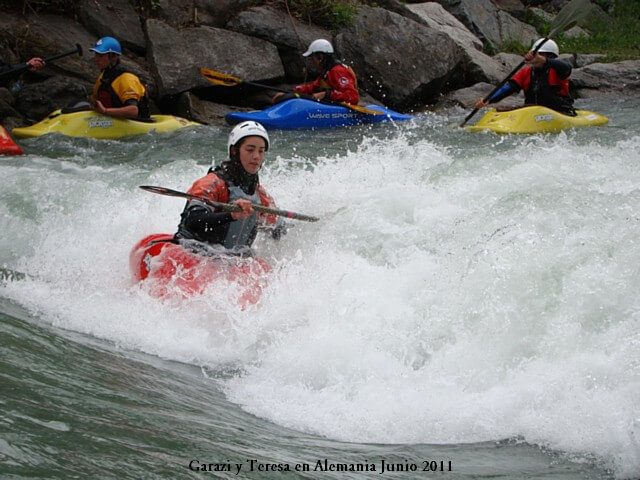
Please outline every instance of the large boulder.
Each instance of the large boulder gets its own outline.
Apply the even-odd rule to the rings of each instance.
[[[461,106],[466,109],[473,109],[476,101],[481,98],[485,98],[496,86],[483,82],[481,82],[466,88],[461,89],[445,94],[440,100],[438,106],[446,108],[454,105]],[[514,108],[523,105],[524,101],[524,97],[522,93],[517,94],[507,97],[491,107],[506,108]],[[476,120],[482,116],[482,111],[476,113]],[[470,125],[474,122],[470,120]]]
[[[436,2],[427,2],[406,6],[409,10],[416,14],[420,22],[436,30],[444,33],[454,40],[461,50],[464,68],[461,74],[464,78],[459,83],[463,85],[469,85],[484,81],[493,83],[499,81],[507,73],[501,64],[481,51],[483,46],[481,41],[466,28],[463,24]]]
[[[287,79],[294,82],[302,81],[305,76],[305,63],[302,54],[313,40],[323,38],[332,41],[332,32],[319,27],[302,23],[292,18],[284,11],[267,6],[250,8],[238,14],[227,23],[226,28],[238,32],[263,39],[277,46],[283,63]]]
[[[325,38],[331,41],[332,35],[330,31],[313,25],[308,25],[290,17],[285,11],[268,6],[261,6],[242,11],[227,23],[226,28],[247,35],[261,38],[275,44],[280,47],[295,49],[300,53],[305,51],[310,42],[318,38]]]
[[[72,19],[62,16],[46,14],[31,15],[23,19],[3,13],[0,17],[0,25],[3,37],[8,36],[16,39],[20,39],[16,46],[22,61],[34,56],[47,57],[73,50],[76,44],[80,44],[85,54],[81,57],[77,55],[70,55],[52,62],[39,74],[45,76],[62,73],[89,81],[95,79],[96,71],[88,51],[89,47],[95,43],[96,37]]]
[[[4,119],[8,117],[20,117],[20,115],[13,107],[15,104],[15,99],[9,90],[5,88],[0,88],[0,119]]]
[[[148,58],[151,69],[157,80],[160,95],[174,95],[193,88],[211,85],[199,74],[199,67],[206,67],[237,76],[246,81],[257,81],[282,78],[285,73],[276,47],[260,39],[230,31],[206,26],[177,30],[159,20],[149,19],[146,23],[148,42]]]
[[[196,12],[196,23],[199,23],[220,28],[224,27],[231,18],[239,12],[258,3],[256,0],[195,0],[194,5]]]
[[[602,92],[611,91],[622,91],[631,89],[635,90],[640,88],[640,60],[629,60],[620,62],[607,64],[599,63],[594,63],[581,68],[574,69],[571,78],[572,87],[579,90],[584,89],[592,90],[597,89]]]
[[[361,86],[375,97],[390,107],[400,109],[412,107],[420,103],[433,103],[457,68],[461,66],[461,53],[456,44],[448,35],[384,9],[365,6],[361,8],[352,25],[339,33],[336,38],[337,49],[349,63],[353,65]]]
[[[472,31],[489,44],[490,48],[498,50],[503,43],[510,41],[516,41],[524,45],[530,45],[540,36],[534,27],[519,20],[505,11],[501,10],[490,0],[462,0],[457,4],[450,7],[450,11]]]
[[[98,37],[111,36],[119,40],[122,46],[139,54],[144,55],[146,48],[145,40],[140,17],[129,0],[110,0],[106,2],[97,2],[93,0],[82,0],[78,7],[80,21],[84,26]]]
[[[575,54],[575,67],[581,68],[591,64],[596,63],[607,56],[604,54]]]
[[[226,125],[225,118],[226,114],[232,111],[244,110],[235,106],[233,109],[228,106],[202,100],[191,92],[185,92],[178,96],[177,101],[172,110],[175,114],[184,118],[188,118],[205,124],[222,125]]]
[[[151,0],[150,3],[151,8],[145,12],[145,18],[156,18],[165,22],[176,28],[180,28],[189,25],[193,25],[197,12],[193,0],[184,0],[180,1],[168,0]]]
[[[68,106],[79,101],[86,101],[91,92],[92,84],[85,82],[78,82],[77,80],[59,76],[53,77],[41,82],[25,85],[16,95],[16,109],[32,120],[39,121],[56,109]]]
[[[492,0],[495,5],[501,10],[520,20],[525,21],[527,17],[527,9],[524,5],[520,0]]]
[[[425,25],[448,34],[457,43],[462,46],[470,46],[478,50],[482,50],[483,46],[482,42],[463,24],[439,4],[435,2],[424,2],[426,3],[411,4],[406,7],[416,14]]]

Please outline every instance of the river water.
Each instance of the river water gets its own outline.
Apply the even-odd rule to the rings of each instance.
[[[184,190],[225,154],[227,128],[209,126],[168,135],[151,135],[123,141],[98,141],[51,136],[22,142],[26,156],[0,159],[0,262],[6,275],[21,271],[0,286],[0,478],[404,478],[626,479],[640,477],[640,121],[640,99],[602,98],[578,104],[611,117],[608,126],[550,135],[508,136],[469,133],[456,128],[466,111],[419,115],[414,123],[313,132],[272,132],[272,146],[260,177],[280,207],[322,217],[319,223],[297,222],[279,242],[260,237],[254,247],[274,267],[259,305],[242,310],[229,300],[235,285],[221,284],[192,299],[157,299],[129,279],[128,252],[147,233],[174,232],[184,201],[141,191],[137,185],[149,184]]]

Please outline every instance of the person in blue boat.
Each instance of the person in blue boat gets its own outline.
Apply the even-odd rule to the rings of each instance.
[[[251,204],[260,204],[272,208],[276,205],[272,198],[260,183],[259,173],[270,145],[268,133],[261,124],[253,121],[245,121],[235,126],[230,133],[227,145],[227,151],[229,158],[217,167],[212,166],[205,176],[195,181],[188,191],[189,194],[203,197],[211,201],[236,204],[243,209],[237,212],[222,212],[198,200],[188,200],[182,215],[174,240],[193,240],[211,245],[222,245],[228,253],[243,256],[251,256],[251,246],[255,239],[260,225],[266,226],[274,238],[278,239],[285,231],[284,222],[277,216],[265,214],[257,214]]]
[[[356,106],[360,100],[355,72],[349,67],[341,63],[335,58],[333,46],[327,39],[316,39],[309,46],[303,56],[308,57],[314,69],[320,73],[316,80],[297,86],[293,89],[293,93],[313,96],[315,100],[324,101],[345,102]],[[272,98],[274,102],[282,101],[285,94],[279,93]]]
[[[150,119],[149,102],[146,89],[138,77],[123,66],[120,61],[122,50],[120,43],[114,37],[101,37],[91,49],[95,54],[95,63],[101,72],[96,81],[93,90],[91,100],[96,111],[102,114],[117,117],[136,119]]]
[[[506,83],[491,96],[487,101],[480,99],[475,103],[475,108],[482,108],[489,104],[496,103],[506,97],[523,90],[525,95],[525,105],[541,105],[568,115],[576,115],[573,105],[573,101],[569,91],[569,78],[573,69],[569,63],[558,59],[559,49],[557,43],[552,40],[539,39],[533,45],[531,50],[523,57],[528,64],[521,69]],[[533,51],[542,44],[536,53]]]

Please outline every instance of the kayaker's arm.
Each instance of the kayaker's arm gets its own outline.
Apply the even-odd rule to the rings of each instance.
[[[496,91],[488,101],[488,103],[496,103],[505,98],[520,90],[520,89],[515,82],[509,81],[503,85],[500,89]]]
[[[510,80],[501,87],[487,100],[483,98],[478,99],[475,104],[475,108],[479,109],[493,103],[496,103],[510,95],[519,91],[520,87],[516,83]]]
[[[557,75],[562,79],[568,78],[571,74],[572,70],[572,66],[567,62],[562,60],[547,58],[547,64],[556,71]]]
[[[114,107],[106,108],[98,99],[95,103],[95,110],[102,114],[110,116],[126,118],[138,118],[139,111],[138,106],[138,102],[134,100],[127,101],[123,107]]]
[[[233,221],[231,212],[216,212],[205,206],[196,204],[187,206],[182,214],[181,229],[185,229],[194,237],[200,240],[215,243],[221,243],[221,239],[226,235],[226,228],[220,228]]]

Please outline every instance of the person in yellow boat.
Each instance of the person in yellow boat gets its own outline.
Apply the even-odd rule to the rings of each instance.
[[[295,87],[293,91],[295,94],[312,95],[316,101],[324,101],[345,102],[356,106],[359,101],[359,95],[356,76],[353,69],[341,63],[335,58],[332,44],[324,39],[317,39],[312,42],[303,56],[309,57],[312,65],[320,74],[315,80]],[[285,94],[279,93],[273,97],[274,103],[282,101]]]
[[[95,54],[95,62],[101,72],[94,86],[91,100],[95,110],[104,115],[135,119],[146,119],[150,117],[148,96],[145,87],[137,76],[125,68],[119,61],[123,51],[120,44],[114,37],[101,37],[91,49]]]
[[[475,108],[482,108],[489,104],[498,102],[509,95],[523,90],[525,95],[525,105],[541,105],[568,115],[575,115],[572,98],[569,92],[569,79],[572,69],[569,63],[558,59],[559,47],[553,40],[541,38],[534,43],[531,50],[523,57],[527,64],[522,68],[487,100],[479,99],[475,104]]]

